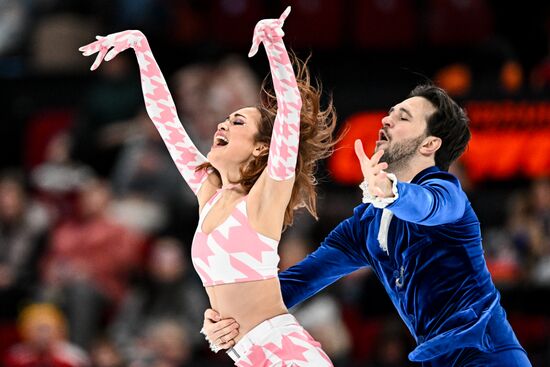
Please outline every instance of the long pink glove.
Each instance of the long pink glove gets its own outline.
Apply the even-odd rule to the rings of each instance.
[[[208,175],[205,171],[195,172],[196,167],[207,161],[192,142],[182,125],[177,115],[174,102],[161,71],[152,53],[146,38],[140,31],[130,30],[108,35],[104,37],[98,36],[96,41],[78,49],[86,56],[99,52],[90,70],[95,70],[103,60],[109,61],[119,53],[129,48],[134,50],[139,64],[143,93],[147,112],[161,136],[172,158],[183,177],[196,195]]]
[[[292,66],[286,49],[282,39],[284,35],[282,28],[284,22],[291,10],[288,6],[279,19],[265,19],[257,23],[254,31],[253,44],[248,57],[254,56],[258,50],[259,44],[263,43],[269,60],[277,102],[277,112],[272,135],[268,160],[268,175],[275,180],[285,180],[294,176],[298,153],[300,126],[300,114],[302,102]]]

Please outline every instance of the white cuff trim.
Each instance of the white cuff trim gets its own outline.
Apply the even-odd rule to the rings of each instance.
[[[361,183],[359,187],[363,190],[363,195],[362,202],[365,203],[372,203],[373,206],[380,209],[384,208],[398,199],[399,195],[397,188],[397,179],[395,175],[391,173],[388,173],[387,176],[392,182],[392,192],[394,196],[392,197],[381,198],[381,197],[371,195],[368,190],[368,184],[366,180]]]

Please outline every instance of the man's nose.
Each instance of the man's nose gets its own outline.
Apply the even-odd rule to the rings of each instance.
[[[386,117],[382,118],[382,123],[383,127],[391,127],[392,123],[391,117],[389,116],[384,116]]]

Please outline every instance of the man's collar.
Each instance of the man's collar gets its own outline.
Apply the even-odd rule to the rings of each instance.
[[[436,166],[431,166],[421,171],[417,174],[414,177],[411,182],[411,183],[415,184],[419,182],[425,175],[432,173],[441,171],[441,169]]]

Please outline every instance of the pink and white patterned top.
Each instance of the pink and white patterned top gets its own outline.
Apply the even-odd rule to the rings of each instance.
[[[221,195],[219,190],[203,208],[200,221],[192,246],[192,261],[205,286],[272,278],[277,276],[277,266],[279,259],[277,252],[278,241],[266,237],[258,233],[249,224],[246,209],[246,197],[239,202],[227,220],[209,234],[202,232],[202,223],[213,204]],[[146,38],[140,31],[122,31],[103,37],[98,36],[96,41],[80,48],[85,56],[99,53],[91,69],[95,70],[103,60],[109,61],[119,53],[129,48],[134,50],[139,64],[143,93],[147,112],[161,136],[182,176],[196,195],[209,174],[203,170],[197,172],[196,168],[207,160],[194,145],[182,125],[176,113],[176,107],[161,71],[154,58]],[[290,11],[289,6],[279,19],[263,19],[255,27],[252,47],[248,56],[253,56],[258,50],[259,44],[263,43],[268,57],[277,101],[277,114],[275,119],[269,153],[267,169],[269,177],[279,181],[292,178],[295,174],[299,143],[301,99],[291,62],[282,39],[283,35],[282,26]]]
[[[218,191],[204,207],[200,215],[197,229],[194,236],[191,255],[193,265],[205,286],[267,279],[277,277],[279,257],[277,253],[278,241],[260,234],[250,226],[246,208],[247,196],[240,199],[227,219],[210,233],[205,233],[202,229],[203,222],[212,207],[219,200],[222,189]]]

